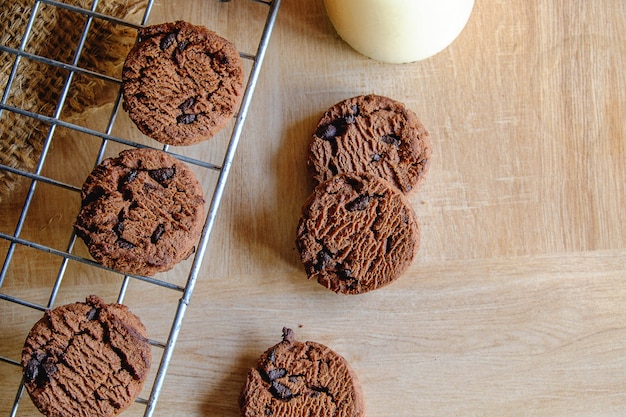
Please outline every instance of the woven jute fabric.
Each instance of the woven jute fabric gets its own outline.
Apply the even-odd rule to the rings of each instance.
[[[54,5],[42,3],[35,9],[35,0],[0,0],[0,43],[8,47],[18,49],[27,31],[27,24],[32,14],[36,13],[32,28],[28,34],[25,52],[69,64],[75,59],[79,41],[88,19],[85,14]],[[9,78],[16,63],[16,54],[0,51],[0,92],[8,93],[7,104],[23,110],[49,116],[55,116],[60,97],[69,74],[68,70],[25,57],[19,59],[15,79],[8,85]],[[20,170],[33,171],[37,165],[51,125],[4,109],[0,117],[0,163]],[[136,31],[130,27],[95,18],[91,24],[86,41],[78,62],[78,67],[119,78],[125,57],[135,41]],[[112,87],[97,77],[76,74],[69,88],[65,104],[61,110],[61,116],[69,119],[97,103],[103,104],[100,100],[104,89]],[[96,12],[123,19],[143,11],[148,0],[101,0],[97,3]],[[0,202],[15,188],[20,176],[0,169]],[[67,4],[91,10],[94,0],[62,0]]]

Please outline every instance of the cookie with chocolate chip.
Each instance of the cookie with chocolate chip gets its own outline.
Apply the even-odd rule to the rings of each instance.
[[[209,29],[182,21],[177,21],[149,26],[139,29],[138,40],[127,56],[122,71],[123,108],[128,112],[130,118],[144,134],[162,143],[173,145],[191,145],[212,137],[229,122],[237,110],[243,93],[244,71],[239,53],[233,44]]]
[[[283,328],[283,341],[265,351],[260,357],[255,368],[249,370],[246,382],[240,394],[240,412],[241,417],[265,416],[298,417],[302,416],[319,417],[333,416],[350,417],[360,417],[365,415],[365,406],[361,387],[356,374],[346,359],[326,346],[313,341],[301,342],[295,340],[292,329]]]
[[[312,137],[308,151],[307,166],[316,185],[340,173],[347,172],[367,172],[384,178],[405,193],[417,190],[423,185],[429,167],[432,150],[429,134],[416,115],[401,102],[383,96],[371,94],[354,97],[340,102],[328,109],[321,118]]]
[[[420,230],[416,216],[405,195],[387,181],[375,175],[364,173],[343,173],[335,176],[317,186],[304,204],[297,230],[296,245],[308,277],[316,280],[325,287],[337,293],[350,294],[360,294],[380,288],[396,280],[409,266],[417,253],[420,243]]]
[[[148,375],[151,364],[151,349],[144,325],[126,306],[119,304],[108,304],[96,296],[89,296],[86,301],[64,305],[45,312],[44,316],[33,326],[25,341],[21,361],[23,369],[24,385],[35,406],[46,416],[76,416],[103,417],[116,416],[130,406],[139,394]]]
[[[193,253],[203,226],[205,203],[201,186],[190,167],[175,157],[163,151],[147,148],[123,150],[117,157],[106,159],[96,167],[84,182],[81,193],[82,205],[74,225],[77,235],[84,240],[92,257],[101,264],[124,273],[138,275],[150,275],[170,269]]]

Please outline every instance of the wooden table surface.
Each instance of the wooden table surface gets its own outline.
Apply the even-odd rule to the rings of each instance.
[[[626,410],[626,3],[622,0],[535,0],[527,1],[477,0],[467,27],[450,47],[428,60],[404,65],[380,64],[356,53],[335,34],[320,0],[283,0],[218,217],[156,410],[156,415],[238,417],[238,396],[247,371],[266,348],[280,341],[282,327],[294,328],[297,339],[319,341],[348,359],[362,381],[368,416],[624,416]],[[426,185],[410,197],[422,229],[422,247],[407,273],[392,285],[361,296],[340,296],[307,279],[293,243],[301,205],[312,190],[305,169],[306,147],[317,120],[328,107],[345,98],[366,93],[382,94],[402,101],[418,115],[430,132],[434,153]],[[249,36],[265,18],[264,6],[247,6],[243,0],[229,2],[165,0],[154,3],[150,23],[181,19],[211,27],[246,52],[256,44]],[[65,245],[79,203],[76,195],[48,192],[42,184],[22,237]],[[56,257],[23,249],[0,291],[45,304],[60,263]],[[144,320],[153,339],[164,340],[179,296],[131,280],[124,302]],[[111,302],[116,300],[120,277],[71,262],[54,305],[78,300],[94,292]],[[41,313],[0,301],[0,354],[18,360],[24,337]],[[92,148],[70,152],[76,165],[46,168],[79,186],[93,162]],[[17,367],[0,362],[0,416],[8,415],[20,376]],[[10,234],[23,197],[18,191],[14,199],[2,203],[2,231]],[[184,152],[203,158],[225,142],[219,139]],[[119,132],[139,141],[141,135],[121,117]],[[181,265],[164,278],[184,284],[185,270]],[[37,415],[25,394],[17,415]],[[124,415],[142,415],[145,407],[135,403]],[[52,152],[69,154],[61,141]]]

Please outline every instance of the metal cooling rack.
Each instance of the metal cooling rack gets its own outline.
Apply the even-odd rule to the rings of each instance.
[[[30,179],[30,185],[13,235],[0,232],[0,239],[8,241],[9,247],[0,271],[0,302],[15,303],[41,312],[53,307],[69,261],[81,262],[95,268],[103,268],[91,260],[72,254],[76,238],[73,234],[65,252],[22,238],[21,232],[38,184],[43,183],[79,193],[79,188],[42,175],[43,169],[56,127],[62,127],[101,138],[101,144],[98,162],[102,160],[108,143],[114,142],[129,146],[144,146],[123,137],[117,137],[111,134],[121,103],[121,93],[118,94],[104,132],[88,129],[62,120],[60,113],[68,96],[69,86],[75,74],[84,73],[120,84],[120,80],[79,68],[78,62],[92,23],[96,18],[137,29],[147,23],[154,1],[148,0],[140,25],[96,12],[99,0],[94,0],[90,11],[54,0],[33,0],[33,11],[27,24],[20,46],[16,49],[0,44],[0,52],[8,53],[15,56],[15,61],[0,103],[0,118],[3,112],[12,112],[44,123],[49,127],[39,162],[33,172],[26,171],[0,164],[0,170]],[[223,155],[223,163],[218,166],[208,162],[178,155],[173,155],[188,163],[204,169],[219,171],[219,175],[210,200],[205,224],[184,287],[149,277],[125,276],[121,283],[117,302],[122,303],[130,280],[137,279],[181,294],[176,311],[172,319],[168,336],[165,341],[150,340],[153,346],[164,351],[148,399],[140,398],[135,402],[145,405],[144,416],[152,416],[156,406],[187,308],[189,304],[215,221],[232,163],[239,141],[280,5],[281,0],[244,0],[267,5],[267,17],[254,54],[240,53],[242,58],[251,62],[247,83],[240,107],[237,113],[228,144]],[[78,43],[78,47],[72,65],[28,53],[25,49],[41,5],[63,8],[85,15],[87,21]],[[8,97],[22,59],[34,60],[67,70],[68,74],[57,106],[58,110],[52,117],[28,111],[8,104]],[[47,305],[41,305],[6,294],[1,290],[9,268],[14,259],[14,251],[21,245],[59,257],[61,264],[55,281],[52,287]],[[23,382],[16,389],[15,399],[9,416],[15,416],[24,392]],[[21,363],[0,355],[0,361],[19,367]],[[214,0],[225,3],[231,0]],[[162,148],[168,152],[168,145]]]

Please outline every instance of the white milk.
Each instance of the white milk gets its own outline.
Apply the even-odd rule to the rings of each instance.
[[[454,41],[466,24],[473,8],[474,0],[323,0],[331,22],[342,39],[359,52],[375,60],[392,63],[403,63],[421,60],[438,53]]]

